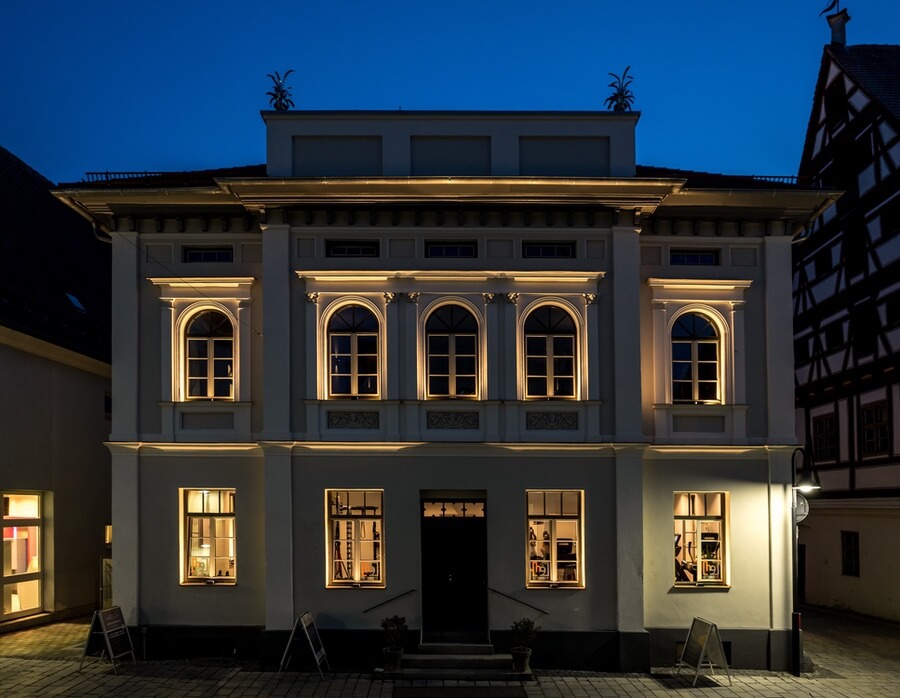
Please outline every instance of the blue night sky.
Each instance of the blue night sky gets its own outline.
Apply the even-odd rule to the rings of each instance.
[[[640,164],[743,174],[795,174],[823,46],[831,39],[827,22],[819,14],[829,0],[758,0],[754,2],[645,0],[641,2],[490,0],[438,3],[406,0],[313,2],[309,0],[250,2],[195,0],[136,2],[132,0],[0,0],[0,143],[54,182],[80,181],[85,171],[185,170],[263,163],[265,133],[259,111],[268,108],[269,72],[295,69],[288,81],[297,109],[603,110],[611,73],[630,65],[638,112],[637,151]],[[852,18],[847,29],[848,44],[900,44],[899,0],[843,0]]]

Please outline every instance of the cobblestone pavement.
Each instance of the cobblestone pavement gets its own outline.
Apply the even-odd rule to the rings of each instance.
[[[815,672],[798,677],[776,672],[732,671],[733,685],[721,673],[714,678],[704,674],[693,688],[687,673],[678,675],[667,669],[650,674],[604,674],[585,672],[540,672],[536,681],[523,683],[485,682],[439,682],[379,681],[366,674],[326,674],[324,681],[318,674],[287,672],[280,676],[226,660],[159,661],[120,664],[119,674],[114,674],[109,664],[89,658],[79,672],[81,654],[88,627],[87,622],[59,623],[0,636],[0,697],[60,696],[91,697],[128,696],[175,698],[297,696],[305,698],[397,698],[414,687],[420,696],[433,693],[438,686],[468,687],[467,698],[479,698],[477,688],[501,689],[511,693],[517,688],[528,698],[636,697],[691,696],[788,698],[793,696],[900,698],[900,625],[819,609],[804,610],[806,654],[814,661]]]

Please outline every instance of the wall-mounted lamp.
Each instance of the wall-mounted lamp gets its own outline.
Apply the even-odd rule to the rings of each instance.
[[[821,486],[817,472],[812,467],[812,459],[809,453],[809,449],[800,448],[796,448],[793,453],[792,458],[792,464],[794,483],[793,488],[803,493],[807,493],[820,490]],[[798,458],[800,462],[800,466],[798,469]]]

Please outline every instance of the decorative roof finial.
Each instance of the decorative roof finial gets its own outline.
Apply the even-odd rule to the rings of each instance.
[[[289,68],[282,77],[277,71],[273,74],[266,75],[273,81],[273,89],[265,94],[270,97],[270,104],[276,111],[286,111],[295,104],[291,99],[291,89],[285,84],[286,80],[290,73],[295,72]]]
[[[615,79],[608,86],[614,88],[613,94],[606,98],[605,103],[608,109],[617,112],[630,111],[635,98],[629,87],[633,79],[632,75],[628,77],[629,65],[620,77],[613,73],[607,73]]]
[[[836,12],[840,12],[840,0],[832,0],[828,6],[820,12],[820,17],[826,13],[832,11],[830,10],[835,10]]]

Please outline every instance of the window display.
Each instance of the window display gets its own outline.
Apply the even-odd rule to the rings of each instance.
[[[582,503],[583,491],[539,491],[531,490],[526,493],[527,501],[527,555],[528,561],[527,586],[533,588],[567,586],[583,587]]]
[[[383,531],[383,492],[379,490],[326,490],[326,529],[329,535],[328,586],[384,586]]]
[[[184,581],[188,583],[236,583],[235,516],[235,491],[231,489],[184,489],[184,509],[186,516],[184,533],[185,537],[186,566]]]
[[[726,585],[725,552],[725,535],[727,494],[722,493],[675,492],[674,497],[674,527],[675,581],[676,585]]]

